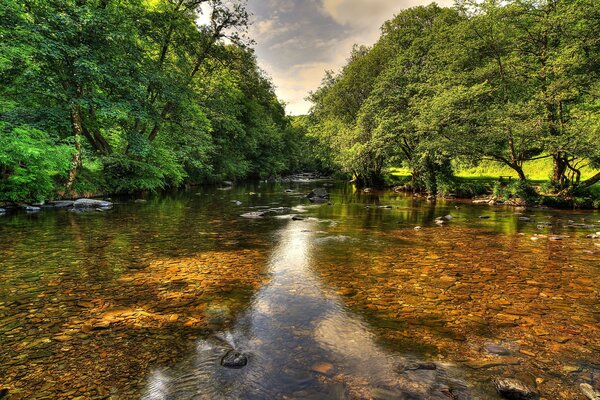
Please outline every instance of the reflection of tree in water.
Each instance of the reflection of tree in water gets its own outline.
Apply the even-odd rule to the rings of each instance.
[[[250,309],[239,318],[230,332],[219,337],[198,341],[195,353],[171,369],[157,370],[151,375],[144,398],[148,400],[175,399],[274,399],[287,395],[295,398],[344,398],[345,391],[353,398],[371,397],[376,394],[417,399],[447,399],[450,392],[467,399],[464,385],[450,378],[442,368],[401,370],[401,366],[411,362],[418,366],[418,360],[411,360],[383,349],[377,345],[375,336],[361,318],[350,313],[344,308],[336,294],[325,288],[311,270],[314,236],[309,230],[315,226],[290,222],[281,232],[278,245],[270,258],[272,281],[257,293]],[[219,360],[232,348],[249,356],[249,365],[237,371],[222,367]]]

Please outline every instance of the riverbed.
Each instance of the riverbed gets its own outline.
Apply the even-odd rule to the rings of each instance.
[[[7,389],[9,399],[349,399],[500,399],[491,381],[499,377],[516,379],[537,390],[544,399],[585,399],[578,386],[583,383],[600,390],[600,240],[589,237],[600,231],[599,212],[481,206],[459,201],[429,200],[391,192],[364,193],[349,185],[332,182],[280,184],[262,183],[195,189],[140,198],[115,198],[112,210],[81,212],[58,210],[0,215],[0,389]],[[326,186],[331,198],[315,205],[305,197],[312,188]],[[223,366],[223,357],[238,352],[246,363],[237,369]]]

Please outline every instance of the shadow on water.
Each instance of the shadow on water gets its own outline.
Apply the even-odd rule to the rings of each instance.
[[[473,398],[464,383],[453,377],[448,367],[422,362],[386,350],[377,345],[375,335],[364,320],[346,309],[337,294],[323,285],[311,269],[312,253],[315,242],[314,223],[298,224],[291,221],[279,232],[278,243],[270,258],[271,282],[257,293],[250,308],[240,316],[231,330],[197,342],[194,353],[173,367],[157,369],[151,372],[143,398],[147,400],[186,399],[276,399],[282,398],[315,399],[377,398],[410,399],[464,399]],[[221,366],[223,356],[234,350],[248,356],[248,365],[239,369],[232,369]]]

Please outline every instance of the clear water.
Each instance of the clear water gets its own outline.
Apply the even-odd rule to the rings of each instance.
[[[600,331],[598,327],[600,242],[585,236],[600,230],[599,213],[481,207],[459,202],[430,202],[394,193],[363,193],[341,183],[329,188],[332,204],[311,205],[303,195],[318,183],[240,185],[230,188],[201,189],[149,197],[145,203],[121,198],[111,211],[80,214],[62,210],[0,216],[0,386],[9,389],[9,398],[228,399],[497,399],[490,380],[495,376],[515,377],[536,387],[547,398],[579,398],[579,382],[597,385]],[[221,359],[231,350],[244,354],[249,362],[241,369],[223,368]],[[244,213],[281,207],[259,219],[243,218]],[[447,214],[453,217],[440,226],[434,219]]]

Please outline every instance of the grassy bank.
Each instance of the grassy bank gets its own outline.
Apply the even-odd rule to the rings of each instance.
[[[438,186],[439,194],[444,195],[452,194],[458,197],[469,198],[487,195],[492,195],[503,200],[518,198],[525,198],[528,203],[566,208],[574,207],[581,208],[600,208],[600,183],[593,186],[584,193],[576,197],[565,199],[555,197],[548,193],[548,188],[552,166],[552,162],[549,158],[529,162],[524,165],[524,171],[529,179],[528,184],[523,184],[518,181],[518,176],[515,171],[501,164],[490,162],[482,163],[476,167],[467,167],[455,166],[456,175],[452,181]],[[403,168],[389,168],[387,180],[392,185],[400,185],[410,181],[410,170]],[[589,168],[583,168],[581,180],[585,180],[599,171]]]

